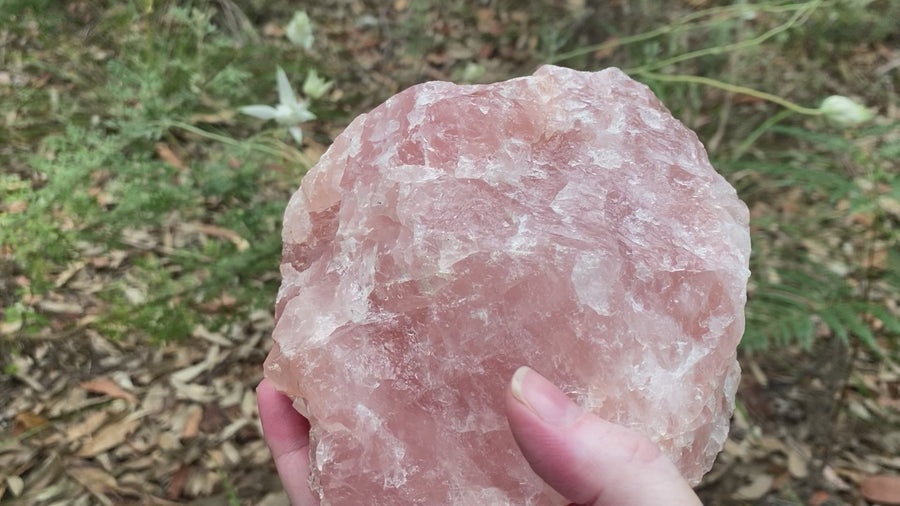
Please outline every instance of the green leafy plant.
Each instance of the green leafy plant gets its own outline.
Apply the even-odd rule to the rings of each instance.
[[[280,219],[288,195],[309,163],[298,149],[285,143],[277,130],[252,133],[232,122],[236,106],[270,95],[271,84],[249,78],[263,71],[259,66],[279,57],[281,46],[251,46],[244,55],[235,54],[236,35],[217,22],[217,11],[175,6],[159,13],[124,6],[110,6],[103,21],[122,36],[114,40],[95,40],[101,55],[118,54],[74,71],[62,66],[55,78],[95,89],[91,110],[70,110],[64,127],[32,132],[31,142],[40,136],[40,151],[12,156],[21,169],[0,179],[2,199],[21,203],[15,211],[0,213],[0,247],[7,251],[28,283],[17,290],[17,301],[3,310],[15,332],[48,332],[38,301],[51,296],[66,297],[62,275],[69,269],[89,271],[99,285],[88,300],[79,301],[88,315],[74,329],[87,324],[113,338],[136,333],[155,341],[179,338],[190,334],[195,325],[215,326],[245,316],[252,310],[269,306],[278,280],[265,274],[277,271],[280,250]],[[19,112],[36,106],[41,97],[31,96],[15,105]],[[327,83],[318,78],[314,92],[327,90]],[[255,57],[258,51],[270,51],[268,58]]]
[[[895,273],[900,269],[897,252],[900,238],[895,226],[900,200],[900,175],[897,171],[892,140],[900,130],[899,123],[837,132],[788,126],[774,127],[772,133],[791,140],[792,148],[775,154],[779,159],[732,163],[729,167],[758,182],[745,189],[752,199],[754,194],[764,198],[780,191],[794,190],[790,198],[801,199],[806,212],[801,214],[767,208],[756,220],[757,232],[753,269],[756,274],[748,308],[748,323],[744,346],[752,348],[765,347],[770,340],[779,345],[797,343],[811,348],[816,324],[823,325],[848,346],[864,345],[876,354],[896,352],[900,318],[886,305],[900,293]]]

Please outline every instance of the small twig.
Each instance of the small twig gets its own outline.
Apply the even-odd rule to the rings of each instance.
[[[746,87],[731,84],[705,77],[690,75],[677,75],[659,74],[641,71],[640,74],[650,79],[666,82],[683,82],[701,84],[731,92],[738,93],[762,99],[782,106],[794,112],[806,115],[817,116],[822,114],[821,110],[801,106],[776,95]]]
[[[231,146],[239,146],[244,145],[244,142],[223,135],[212,133],[184,122],[176,121],[165,122],[166,126],[178,128],[212,140]],[[303,163],[308,162],[303,155],[294,149],[282,150],[277,150],[262,144],[254,143],[249,144],[251,149],[274,156],[286,158],[292,158]],[[287,156],[289,152],[292,156]]]
[[[779,122],[784,119],[795,113],[795,111],[788,109],[784,109],[767,119],[758,127],[751,132],[738,146],[731,158],[732,161],[738,160],[750,147],[757,139]]]
[[[759,45],[765,41],[805,21],[804,15],[807,19],[811,13],[820,6],[821,1],[811,2],[807,9],[798,11],[786,22],[756,37],[730,44],[712,47],[690,52],[634,68],[625,70],[626,74],[639,74],[669,66],[681,62],[706,56],[723,54],[729,52]]]
[[[721,7],[716,7],[695,12],[684,16],[667,25],[650,31],[597,44],[586,46],[548,58],[547,63],[555,63],[595,52],[652,39],[662,35],[672,34],[719,23],[723,19],[714,19],[699,23],[691,23],[695,20],[708,16],[725,15],[725,19],[753,11],[773,12],[773,13],[804,9],[814,2],[773,6],[769,5],[736,5]]]
[[[724,137],[733,103],[733,93],[727,91],[720,111],[718,123],[715,132],[708,142],[708,150],[712,153],[717,152],[720,144]],[[734,80],[736,77],[737,62],[739,57],[739,52],[729,54],[727,71],[729,80]],[[740,24],[737,29],[738,33],[743,34],[744,25]]]

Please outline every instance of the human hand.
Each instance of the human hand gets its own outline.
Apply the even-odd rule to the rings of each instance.
[[[613,505],[634,506],[665,504],[676,506],[697,506],[701,502],[675,467],[650,440],[634,431],[606,421],[583,411],[562,392],[542,376],[524,366],[516,372],[506,393],[506,411],[511,430],[523,454],[535,472],[568,500],[591,506]],[[294,410],[289,399],[275,390],[266,379],[257,386],[259,412],[265,439],[272,453],[285,490],[294,506],[316,506],[319,502],[308,489],[309,459],[309,422]]]
[[[266,442],[273,456],[281,482],[293,506],[316,506],[320,503],[310,490],[308,485],[309,467],[309,435],[310,425],[307,419],[295,410],[290,399],[276,390],[267,379],[263,379],[257,387],[257,399],[261,425]]]
[[[538,475],[565,498],[578,504],[594,506],[637,506],[665,504],[675,506],[701,506],[700,500],[672,462],[645,436],[584,411],[548,380],[527,366],[516,371],[505,395],[507,416],[514,437],[527,461]]]

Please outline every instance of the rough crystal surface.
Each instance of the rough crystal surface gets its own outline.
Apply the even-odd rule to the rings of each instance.
[[[489,85],[465,86],[433,81],[406,90],[355,121],[338,137],[290,200],[284,220],[283,281],[276,305],[275,345],[266,363],[266,374],[312,422],[312,484],[326,505],[473,504],[564,504],[532,471],[517,450],[503,414],[503,389],[516,368],[526,363],[558,384],[581,405],[610,420],[635,428],[657,442],[691,482],[696,483],[724,444],[739,374],[734,351],[742,333],[749,250],[748,211],[731,186],[712,168],[697,136],[673,117],[648,89],[614,68],[590,74],[546,65],[531,76]]]

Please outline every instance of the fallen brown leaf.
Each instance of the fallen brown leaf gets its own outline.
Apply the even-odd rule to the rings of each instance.
[[[868,269],[878,269],[880,270],[888,268],[888,257],[889,249],[886,245],[882,247],[874,249],[871,254],[862,258],[861,263],[862,266]]]
[[[188,409],[188,414],[181,436],[183,439],[192,438],[198,434],[201,421],[203,417],[203,410],[198,404],[192,404]]]
[[[84,437],[93,433],[107,421],[109,415],[106,411],[95,411],[87,416],[83,421],[71,426],[66,429],[66,438],[71,442],[77,441]]]
[[[773,476],[766,474],[760,474],[754,477],[752,482],[738,489],[732,496],[734,498],[740,500],[755,500],[760,498],[764,495],[771,489],[774,482]]]
[[[57,277],[54,283],[57,288],[61,288],[76,274],[86,265],[86,261],[77,261],[79,262],[74,262],[68,265],[64,271]]]
[[[133,419],[135,420],[116,422],[103,428],[78,451],[77,455],[81,457],[93,457],[125,442],[126,438],[140,425],[140,419]]]
[[[189,469],[182,464],[172,477],[166,492],[166,497],[171,500],[176,500],[181,498],[183,489],[188,477]]]
[[[27,411],[24,411],[16,414],[15,419],[16,424],[15,431],[19,433],[30,430],[48,423],[48,420],[41,416]]]
[[[24,488],[24,482],[21,477],[17,476],[8,476],[5,481],[11,493],[15,496],[19,496],[22,492]]]
[[[497,18],[495,12],[491,9],[485,8],[481,8],[476,11],[477,19],[477,25],[479,32],[494,35],[500,35],[504,28]]]
[[[37,303],[37,306],[42,310],[50,313],[74,315],[82,314],[84,312],[84,308],[80,303],[55,300],[42,300]]]
[[[249,248],[250,244],[247,240],[241,237],[238,233],[222,227],[200,223],[185,223],[185,229],[196,231],[208,235],[227,239],[233,243],[239,251],[244,251]]]
[[[272,23],[270,22],[263,26],[262,32],[264,36],[269,37],[280,37],[284,35],[284,29],[276,23]]]
[[[619,37],[611,36],[603,42],[604,47],[593,52],[593,57],[599,60],[605,59],[611,57],[618,47],[619,46],[618,41]]]
[[[807,459],[799,450],[792,448],[787,449],[788,465],[788,469],[792,477],[802,479],[808,477],[808,468]]]
[[[848,490],[850,487],[838,474],[835,469],[830,466],[826,466],[823,470],[822,474],[823,478],[837,490]]]
[[[103,377],[99,377],[79,384],[80,387],[90,392],[97,393],[124,400],[135,405],[138,403],[138,399],[132,394],[125,390],[109,378]]]
[[[92,493],[98,495],[107,492],[115,490],[117,484],[115,478],[99,468],[93,467],[71,467],[66,470],[71,477]]]
[[[13,201],[6,205],[6,211],[12,214],[15,213],[19,213],[25,211],[27,208],[27,202],[23,200],[18,201]]]
[[[900,217],[900,200],[892,198],[888,196],[883,196],[878,198],[877,202],[880,207],[887,213],[892,215],[896,217]]]
[[[12,322],[0,322],[0,334],[5,335],[10,335],[18,331],[22,328],[24,324],[23,320],[20,319]]]
[[[829,493],[822,491],[817,491],[811,495],[807,503],[810,506],[821,506],[825,504],[833,498]]]
[[[157,156],[169,165],[182,170],[186,168],[186,165],[182,159],[165,143],[160,142],[155,145],[155,149]]]

